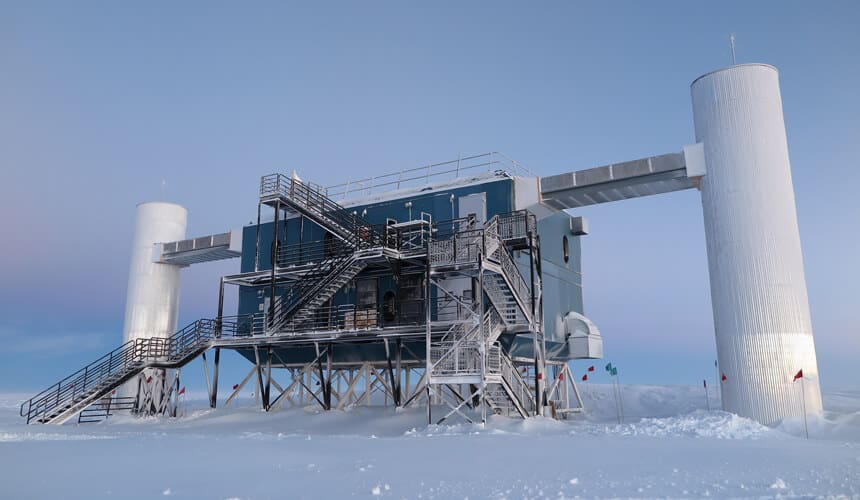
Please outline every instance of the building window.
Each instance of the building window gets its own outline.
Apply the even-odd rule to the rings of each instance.
[[[570,255],[569,250],[569,244],[567,236],[565,236],[567,235],[563,236],[562,244],[563,248],[563,258],[565,263],[569,262]]]

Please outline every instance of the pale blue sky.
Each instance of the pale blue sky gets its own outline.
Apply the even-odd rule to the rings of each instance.
[[[135,6],[113,2],[0,2],[0,232],[3,241],[0,263],[0,389],[39,389],[120,344],[135,203],[164,198],[189,208],[189,236],[223,231],[254,219],[259,175],[295,169],[322,185],[491,150],[501,151],[545,175],[675,151],[694,140],[688,84],[700,74],[729,64],[728,33],[736,33],[738,62],[766,62],[779,67],[810,299],[822,380],[825,387],[858,387],[856,361],[860,352],[860,205],[857,200],[860,117],[860,7],[854,2],[543,2],[539,6],[501,2],[436,2],[415,6],[402,1],[317,5],[276,2],[151,2]],[[603,329],[607,358],[618,365],[626,383],[697,383],[713,374],[714,343],[699,195],[693,191],[585,209],[593,232],[583,242],[586,311]],[[215,314],[218,275],[238,270],[238,261],[189,268],[184,273],[180,323]],[[226,384],[248,365],[230,357]],[[188,370],[190,379],[201,379],[197,362]]]

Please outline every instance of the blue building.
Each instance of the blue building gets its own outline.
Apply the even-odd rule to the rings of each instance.
[[[318,404],[327,410],[362,404],[425,405],[430,423],[456,415],[470,421],[485,420],[489,412],[518,417],[548,413],[560,418],[581,410],[581,400],[568,367],[570,359],[602,357],[602,341],[598,330],[583,314],[580,238],[588,232],[584,220],[542,203],[539,179],[495,152],[324,188],[293,175],[273,174],[261,178],[257,222],[230,233],[164,242],[184,235],[186,212],[181,206],[163,203],[140,204],[129,285],[126,345],[33,398],[21,408],[28,421],[61,422],[77,414],[79,419],[102,419],[118,408],[142,414],[175,414],[180,367],[213,350],[213,369],[205,372],[211,407],[217,407],[220,350],[233,349],[252,362],[247,375],[223,404],[227,405],[243,390],[253,391],[267,412],[286,404]],[[219,308],[214,318],[202,319],[178,330],[175,323],[180,267],[237,256],[241,261],[240,273],[221,277]],[[238,295],[238,311],[225,311],[223,298],[233,285]]]

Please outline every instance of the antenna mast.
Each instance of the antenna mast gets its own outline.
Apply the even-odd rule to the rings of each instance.
[[[731,33],[729,38],[730,42],[732,59],[732,65],[736,65],[735,44],[735,37],[733,33]]]

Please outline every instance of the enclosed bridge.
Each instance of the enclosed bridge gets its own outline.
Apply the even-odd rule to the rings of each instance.
[[[129,409],[140,414],[175,413],[180,367],[202,356],[211,406],[216,407],[220,351],[233,348],[253,364],[224,406],[251,382],[265,411],[287,404],[317,404],[328,410],[358,404],[426,405],[429,423],[457,414],[469,420],[484,420],[489,412],[523,417],[548,413],[562,417],[581,409],[581,401],[567,367],[570,360],[602,357],[602,340],[596,326],[584,316],[579,243],[588,225],[567,209],[695,188],[701,191],[723,409],[769,424],[794,415],[822,412],[820,392],[777,70],[765,64],[741,64],[704,74],[691,83],[696,142],[680,151],[540,178],[494,152],[324,188],[293,175],[271,174],[260,179],[257,223],[226,233],[185,240],[186,210],[172,203],[139,204],[131,262],[123,346],[54,385],[23,404],[20,413],[30,422],[61,423],[75,416],[81,421],[105,418],[113,411]],[[218,313],[177,330],[180,269],[185,265],[241,257],[241,273],[222,277]],[[223,311],[224,287],[238,287],[238,311]]]

